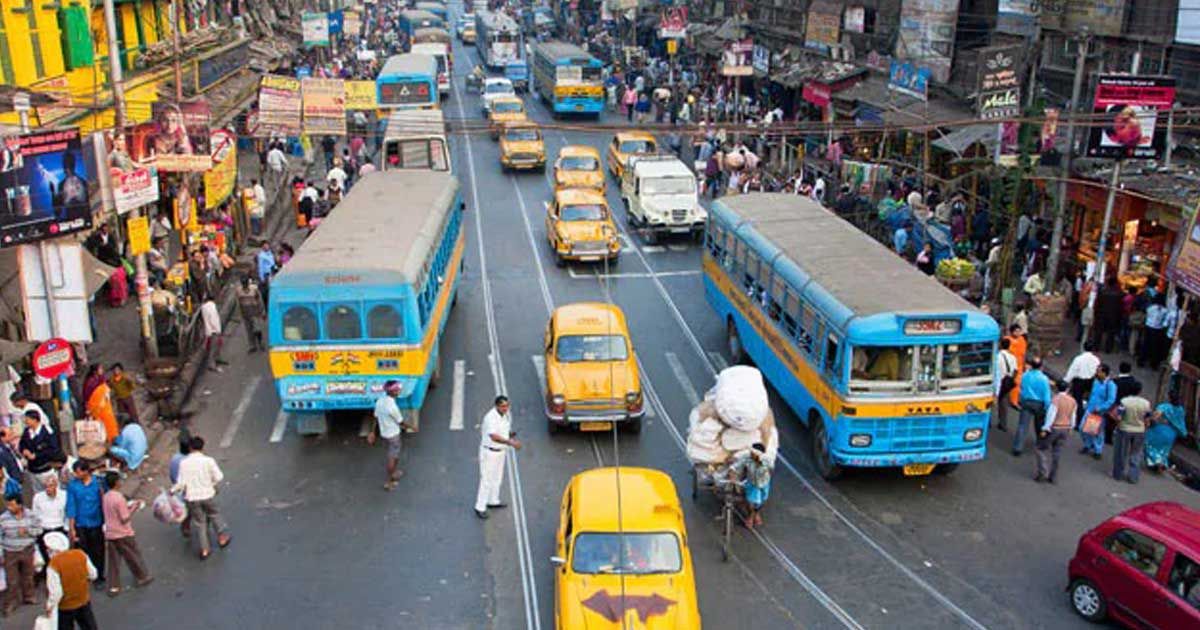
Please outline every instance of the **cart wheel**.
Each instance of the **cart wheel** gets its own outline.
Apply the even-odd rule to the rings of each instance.
[[[733,516],[733,511],[732,504],[727,500],[723,508],[724,514],[724,528],[722,546],[722,561],[727,562],[729,558],[732,532]]]
[[[698,499],[698,475],[694,467],[690,470],[691,486],[691,497],[694,502]]]

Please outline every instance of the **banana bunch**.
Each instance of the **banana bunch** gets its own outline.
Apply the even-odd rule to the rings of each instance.
[[[939,262],[936,268],[936,277],[949,280],[968,280],[974,276],[976,269],[975,265],[967,259],[959,258],[948,258]]]

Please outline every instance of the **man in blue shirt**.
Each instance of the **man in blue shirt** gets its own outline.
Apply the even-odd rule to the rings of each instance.
[[[123,423],[121,432],[116,438],[109,450],[111,455],[121,460],[129,470],[136,470],[145,458],[148,446],[147,438],[143,429],[136,419],[130,416],[122,416]]]
[[[94,478],[88,464],[82,461],[76,461],[72,467],[75,477],[67,486],[66,514],[71,541],[83,549],[96,568],[99,576],[95,583],[103,584],[105,580],[105,542],[103,530],[103,521],[102,498],[105,491],[102,482]]]
[[[1084,423],[1089,415],[1095,414],[1102,418],[1098,434],[1092,435],[1081,431],[1083,446],[1080,451],[1081,454],[1089,454],[1095,459],[1100,459],[1105,441],[1105,425],[1108,421],[1106,416],[1109,410],[1117,403],[1117,388],[1115,382],[1110,377],[1111,367],[1106,364],[1101,364],[1097,369],[1095,378],[1089,395],[1084,413]]]
[[[269,241],[264,240],[261,245],[261,249],[256,256],[256,272],[264,304],[268,301],[269,282],[276,266],[276,260]]]
[[[910,224],[905,224],[895,231],[893,238],[893,244],[896,253],[902,257],[907,257],[907,250],[910,239],[910,234],[912,227]]]
[[[1013,441],[1012,452],[1013,456],[1021,456],[1025,436],[1032,422],[1040,423],[1044,419],[1051,402],[1051,387],[1048,379],[1041,370],[1042,362],[1041,357],[1034,356],[1027,358],[1026,369],[1021,378],[1019,397],[1020,414]]]

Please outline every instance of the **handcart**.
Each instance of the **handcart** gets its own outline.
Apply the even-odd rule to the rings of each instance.
[[[692,466],[691,475],[692,488],[691,493],[693,501],[697,500],[702,490],[716,496],[721,506],[717,520],[721,522],[721,548],[723,561],[728,561],[730,555],[732,532],[735,514],[739,519],[741,516],[736,507],[742,491],[740,481],[731,477],[730,465],[721,465],[697,463]]]

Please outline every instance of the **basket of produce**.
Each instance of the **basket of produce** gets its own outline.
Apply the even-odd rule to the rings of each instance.
[[[971,261],[961,258],[947,258],[938,263],[935,270],[935,277],[944,285],[954,290],[964,290],[976,273],[976,267]]]

